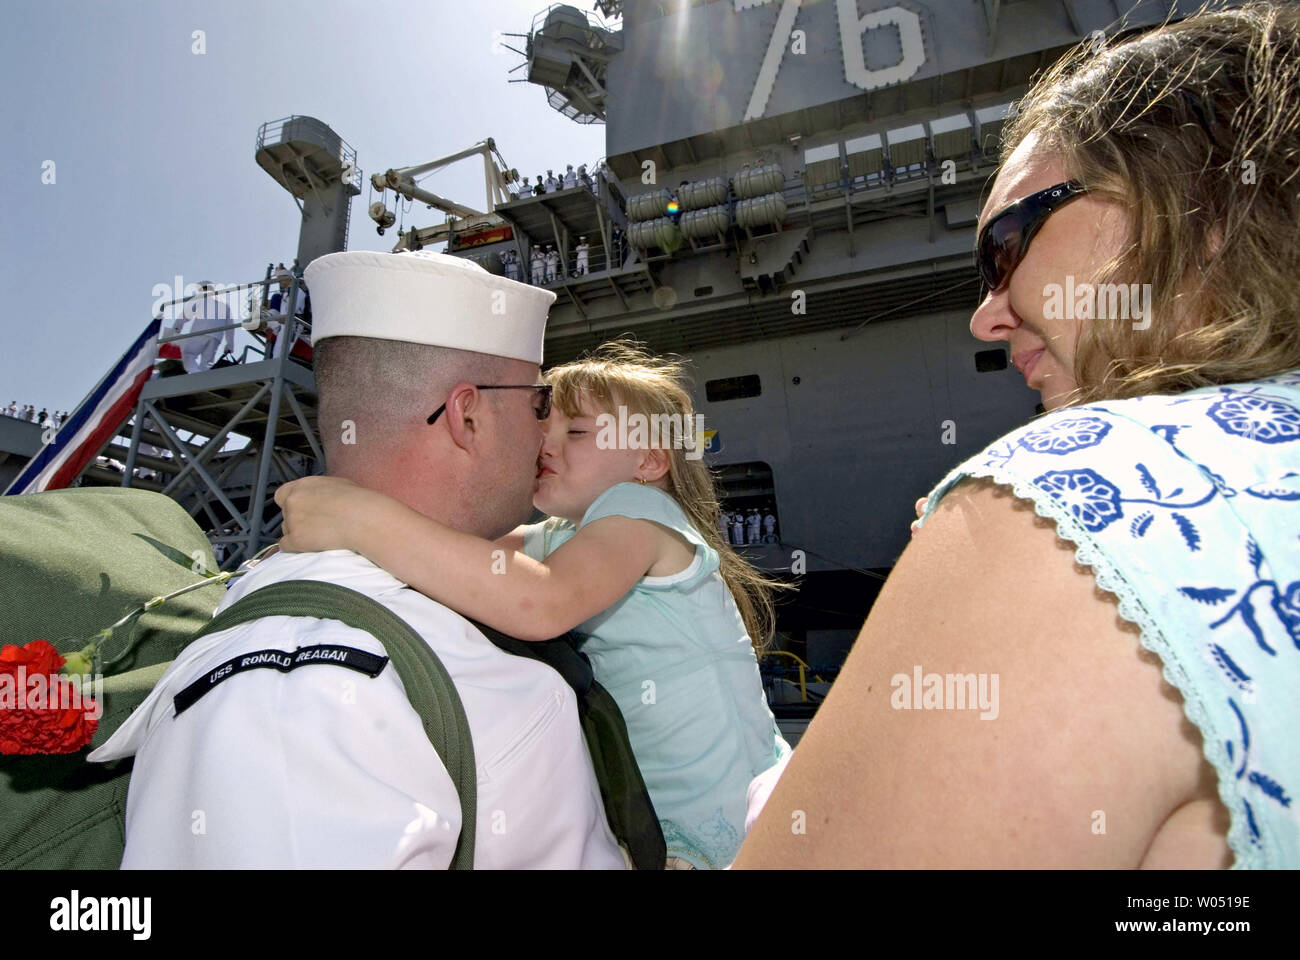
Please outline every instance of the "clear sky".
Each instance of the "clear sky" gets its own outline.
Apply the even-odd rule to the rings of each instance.
[[[72,410],[149,322],[155,284],[209,280],[219,284],[261,279],[270,261],[292,263],[301,219],[293,200],[253,159],[259,125],[294,113],[313,116],[328,124],[354,148],[367,181],[351,206],[350,249],[389,250],[398,238],[395,227],[380,238],[366,212],[370,173],[437,159],[492,136],[507,163],[529,178],[569,163],[592,165],[605,155],[604,125],[578,125],[548,107],[543,87],[509,81],[520,57],[497,46],[498,39],[522,49],[523,40],[495,34],[526,33],[544,0],[4,0],[0,48],[0,134],[3,181],[0,340],[0,406],[13,400],[55,410]],[[474,156],[421,180],[433,192],[481,210],[485,202],[481,160]],[[406,227],[442,223],[444,214],[415,203],[405,214]],[[237,330],[237,353],[252,338]],[[51,160],[55,183],[41,182]],[[199,29],[206,52],[193,52]]]

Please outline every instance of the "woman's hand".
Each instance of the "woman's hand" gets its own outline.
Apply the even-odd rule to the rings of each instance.
[[[348,549],[360,552],[360,532],[364,527],[364,521],[374,507],[370,501],[383,496],[342,477],[312,476],[295,480],[278,487],[274,499],[283,511],[282,537],[278,540],[281,552],[311,552],[335,549]]]
[[[913,536],[918,532],[920,519],[924,512],[925,506],[928,501],[928,497],[922,497],[915,502],[914,508],[918,519],[911,524],[911,533]]]

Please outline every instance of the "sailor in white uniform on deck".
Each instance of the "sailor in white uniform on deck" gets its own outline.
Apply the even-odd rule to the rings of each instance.
[[[558,277],[558,271],[560,260],[560,254],[554,249],[553,245],[548,244],[545,259],[545,280],[548,284],[556,281]]]
[[[304,616],[271,616],[208,635],[185,648],[147,699],[89,759],[102,762],[135,755],[126,813],[125,868],[448,867],[461,829],[460,798],[391,664],[372,675],[325,658],[288,670],[246,667],[212,682],[178,714],[173,699],[180,690],[246,655],[326,644],[384,656],[383,646],[372,635],[336,621]],[[545,394],[527,389],[486,391],[482,387],[538,384],[546,313],[556,295],[489,274],[473,262],[441,254],[350,252],[319,257],[305,271],[313,293],[320,432],[329,473],[380,490],[453,527],[488,538],[503,537],[531,515]],[[608,825],[570,686],[549,666],[501,651],[456,612],[427,598],[351,550],[274,554],[234,581],[217,611],[267,584],[296,578],[335,582],[375,598],[409,623],[433,648],[458,689],[470,730],[477,769],[476,868],[623,868],[626,862]]]
[[[585,236],[580,236],[579,241],[575,249],[576,253],[576,274],[583,277],[589,273],[589,250],[590,248]]]
[[[542,250],[539,246],[533,246],[531,256],[531,284],[539,286],[545,282],[545,256]]]
[[[192,322],[189,332],[208,331],[231,324],[226,306],[216,294],[213,283],[205,281],[198,284],[197,294],[183,305],[182,322],[178,326],[178,331],[183,332],[184,324]],[[187,337],[179,342],[186,371],[190,373],[200,372],[211,368],[224,338],[226,342],[226,352],[234,352],[234,330],[231,326],[228,330]]]

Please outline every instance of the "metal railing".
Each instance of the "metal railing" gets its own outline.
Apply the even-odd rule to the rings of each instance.
[[[545,27],[547,19],[552,11],[559,7],[568,7],[573,10],[584,15],[587,28],[604,31],[609,33],[616,32],[612,27],[607,25],[604,20],[593,12],[580,10],[567,3],[552,3],[533,17],[529,30],[530,35],[536,34]]]
[[[341,166],[347,168],[350,164],[351,172],[343,182],[361,192],[362,172],[357,162],[356,150],[328,126],[315,118],[302,115],[291,115],[286,117],[264,123],[259,127],[256,148],[258,152],[270,145],[276,145],[297,140],[310,142],[337,156]]]
[[[265,279],[228,285],[213,284],[213,290],[206,293],[196,293],[160,303],[159,320],[167,321],[161,315],[161,308],[202,300],[209,296],[216,298],[258,288],[266,288],[279,282],[281,278],[272,276]],[[249,328],[244,321],[236,316],[235,321],[225,326],[210,328],[167,336],[159,335],[157,342],[161,344],[174,342],[196,336],[213,334],[241,328],[256,334],[257,328]],[[181,316],[170,318],[171,326],[164,329],[178,329],[193,318]],[[296,300],[296,292],[302,282],[297,278],[292,278],[290,289],[284,294]],[[257,305],[260,317],[265,309],[267,297],[265,291]],[[251,300],[241,300],[240,304],[249,307],[251,313],[253,306]],[[309,327],[305,320],[298,316],[298,322]],[[277,314],[272,319],[281,319]]]
[[[801,702],[807,702],[807,672],[811,669],[808,664],[796,655],[788,651],[780,650],[770,650],[763,653],[760,659],[765,659],[773,657],[787,657],[795,661],[798,666],[798,672]]]

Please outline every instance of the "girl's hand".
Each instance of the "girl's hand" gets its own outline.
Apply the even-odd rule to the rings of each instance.
[[[274,499],[283,511],[282,537],[279,542],[280,552],[311,552],[338,549],[359,550],[359,534],[369,499],[382,496],[349,480],[337,477],[313,476],[298,479],[278,487]]]

